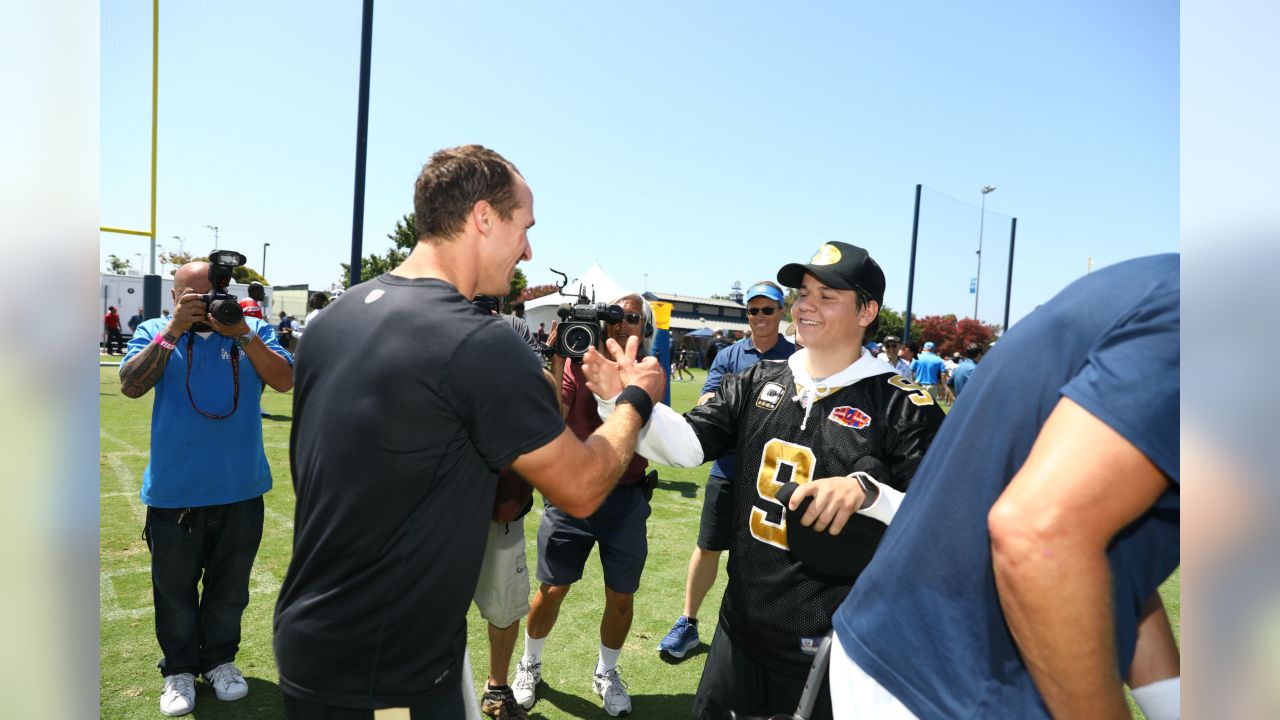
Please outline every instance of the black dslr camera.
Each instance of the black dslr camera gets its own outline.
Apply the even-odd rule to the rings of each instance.
[[[576,296],[572,304],[562,304],[558,309],[557,314],[561,320],[556,329],[555,353],[567,358],[582,358],[589,348],[598,345],[603,332],[602,323],[617,323],[623,319],[624,312],[621,306],[595,302],[594,295],[588,298],[585,288],[581,288]],[[567,279],[564,273],[551,269],[555,273],[561,275],[564,280],[558,284],[562,295]]]
[[[231,281],[234,268],[244,265],[246,261],[245,256],[237,252],[225,250],[215,250],[210,253],[208,278],[212,286],[212,290],[202,295],[201,299],[208,308],[208,313],[217,321],[225,325],[235,325],[243,319],[243,311],[237,298],[225,290]]]

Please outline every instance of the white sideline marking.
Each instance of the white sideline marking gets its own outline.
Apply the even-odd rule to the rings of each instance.
[[[125,465],[122,458],[129,456],[143,456],[150,455],[102,430],[99,436],[120,446],[124,449],[103,454],[123,491],[102,493],[101,497],[128,497],[130,507],[137,520],[145,524],[146,510],[140,499],[139,490],[134,475]],[[136,608],[122,608],[113,583],[113,578],[139,574],[150,574],[149,560],[144,564],[116,568],[100,572],[101,618],[107,621],[142,618],[154,614],[154,607],[150,605]],[[277,594],[281,586],[281,581],[268,572],[260,568],[256,561],[250,577],[250,597]],[[292,531],[294,522],[291,518],[264,506],[264,513],[278,525]]]

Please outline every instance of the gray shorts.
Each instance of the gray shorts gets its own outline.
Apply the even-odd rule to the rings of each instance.
[[[537,576],[539,581],[555,586],[568,586],[579,580],[593,546],[598,542],[606,588],[621,594],[634,594],[638,588],[647,555],[647,535],[646,522],[651,510],[639,483],[615,490],[604,501],[594,514],[585,519],[577,519],[544,500],[545,509],[538,532],[538,551]]]
[[[529,601],[530,585],[527,573],[524,531],[524,517],[509,523],[491,523],[481,569],[474,598],[475,603],[482,617],[497,628],[505,628],[527,615],[530,609]]]

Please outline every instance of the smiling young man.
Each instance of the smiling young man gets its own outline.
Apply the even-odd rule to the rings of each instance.
[[[688,566],[683,612],[672,628],[659,644],[659,653],[679,660],[700,644],[698,629],[698,610],[716,579],[721,553],[729,549],[732,539],[732,496],[730,489],[735,463],[734,455],[730,454],[715,460],[707,480],[698,537]],[[709,401],[726,376],[746,370],[761,360],[785,360],[795,352],[795,345],[777,332],[783,316],[785,297],[779,285],[767,280],[754,283],[745,294],[751,335],[718,353],[710,368],[699,404]]]
[[[883,272],[862,248],[833,241],[821,247],[808,264],[790,263],[778,272],[779,284],[800,289],[792,312],[803,347],[785,361],[762,361],[742,373],[726,376],[712,398],[682,416],[659,404],[636,449],[654,462],[690,468],[733,452],[739,457],[732,484],[732,536],[726,588],[718,625],[694,704],[694,715],[707,720],[723,718],[728,710],[747,715],[790,713],[796,709],[814,653],[831,629],[831,615],[849,591],[862,566],[836,578],[806,567],[790,550],[786,513],[812,497],[800,524],[835,536],[845,530],[865,539],[863,565],[886,527],[880,518],[897,505],[944,416],[929,395],[862,348],[864,337],[875,332],[885,284]],[[598,353],[588,353],[586,365],[591,387],[602,398],[614,396],[631,373],[629,361],[611,362]],[[880,478],[854,471],[870,457],[883,466]],[[811,718],[831,717],[830,698],[823,692]],[[789,480],[799,486],[785,507],[776,495]],[[602,416],[611,413],[608,401],[599,402]]]

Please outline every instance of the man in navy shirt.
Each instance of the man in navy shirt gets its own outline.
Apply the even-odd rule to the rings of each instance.
[[[716,578],[721,553],[729,548],[732,538],[732,498],[729,491],[735,465],[735,455],[729,454],[714,461],[706,486],[699,535],[689,563],[683,613],[659,645],[659,652],[680,659],[699,644],[697,613]],[[782,360],[789,358],[796,350],[796,346],[778,332],[784,309],[784,294],[778,285],[767,280],[758,282],[749,288],[745,296],[752,335],[717,353],[711,367],[698,404],[703,404],[713,397],[724,376],[744,371],[763,359]]]
[[[943,426],[915,476],[912,491],[893,520],[875,556],[837,612],[830,675],[836,717],[1129,718],[1121,683],[1126,680],[1147,717],[1175,717],[1178,710],[1178,655],[1156,590],[1179,565],[1179,356],[1167,350],[1179,342],[1179,257],[1171,254],[1123,262],[1081,278],[1012,328],[972,374],[960,402]]]
[[[958,398],[962,390],[967,383],[971,374],[976,370],[978,360],[982,354],[981,345],[971,344],[966,348],[964,359],[959,362],[951,373],[954,390],[954,397]]]

